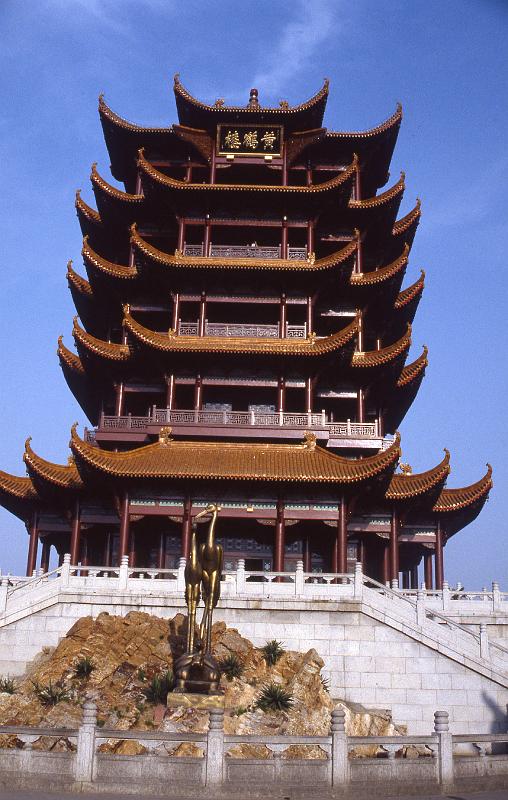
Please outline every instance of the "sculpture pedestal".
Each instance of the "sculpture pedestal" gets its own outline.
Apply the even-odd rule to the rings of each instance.
[[[174,693],[184,693],[208,695],[219,695],[223,694],[223,690],[219,687],[220,675],[221,675],[218,663],[215,658],[209,654],[193,653],[187,653],[178,658],[174,665],[174,672],[176,680],[176,686]]]
[[[207,710],[219,708],[223,709],[225,704],[225,700],[223,695],[213,694],[212,695],[187,692],[175,693],[168,693],[167,700],[167,708],[174,708],[180,707],[187,708],[191,708],[199,710]]]

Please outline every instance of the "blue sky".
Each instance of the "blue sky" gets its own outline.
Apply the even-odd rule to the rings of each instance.
[[[506,392],[507,388],[506,275],[508,154],[505,142],[508,123],[508,3],[497,0],[333,0],[259,0],[255,2],[176,0],[2,0],[0,7],[0,60],[1,88],[0,151],[2,167],[0,269],[1,412],[0,417],[1,469],[24,475],[22,455],[25,436],[32,435],[34,449],[49,460],[66,462],[70,424],[86,420],[65,385],[55,354],[58,334],[72,348],[71,322],[74,311],[66,285],[66,261],[71,257],[80,271],[80,235],[73,204],[76,187],[89,202],[92,198],[88,177],[92,160],[106,176],[109,163],[96,110],[100,91],[114,110],[134,123],[167,125],[176,119],[171,81],[175,71],[193,94],[207,101],[247,102],[249,87],[257,85],[262,103],[307,100],[328,76],[332,84],[325,123],[330,129],[357,130],[374,126],[392,113],[398,100],[403,103],[405,115],[392,165],[392,181],[404,168],[407,188],[401,215],[422,198],[423,216],[411,255],[406,286],[426,268],[426,287],[414,327],[412,355],[420,354],[423,342],[429,346],[429,367],[417,400],[402,427],[404,458],[419,472],[440,461],[443,447],[451,449],[452,471],[448,486],[467,485],[483,475],[486,461],[493,463],[495,485],[491,498],[478,520],[446,546],[446,577],[476,589],[496,578],[508,590],[506,535],[508,512]],[[0,568],[22,573],[26,560],[26,535],[20,521],[0,510]]]

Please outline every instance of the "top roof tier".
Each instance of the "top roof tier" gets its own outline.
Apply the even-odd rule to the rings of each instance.
[[[309,130],[321,127],[329,90],[329,82],[326,78],[322,87],[310,100],[296,106],[291,106],[285,101],[281,101],[278,107],[265,107],[260,104],[257,89],[251,89],[249,100],[246,106],[227,106],[222,99],[217,100],[213,106],[203,103],[192,96],[184,87],[176,73],[174,80],[174,89],[178,116],[180,124],[190,127],[214,131],[219,123],[248,123],[274,125],[284,125],[287,132]]]

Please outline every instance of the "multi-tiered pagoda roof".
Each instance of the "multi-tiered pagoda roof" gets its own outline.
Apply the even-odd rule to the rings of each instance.
[[[99,98],[99,112],[116,187],[94,163],[90,176],[96,210],[77,193],[76,208],[83,236],[82,258],[86,277],[68,262],[67,279],[77,313],[72,328],[75,352],[59,337],[58,355],[67,384],[94,428],[81,436],[72,428],[68,464],[51,464],[36,453],[27,439],[24,456],[28,478],[0,473],[0,502],[26,522],[29,535],[28,574],[35,570],[38,541],[43,541],[41,567],[48,568],[51,547],[70,553],[73,563],[108,565],[128,554],[132,565],[163,569],[188,553],[192,516],[211,500],[221,502],[226,565],[246,558],[253,568],[284,570],[301,558],[307,571],[345,572],[359,558],[370,576],[416,586],[422,557],[426,584],[440,586],[443,580],[443,545],[480,512],[491,487],[491,468],[475,485],[449,489],[450,453],[428,471],[415,475],[406,464],[397,470],[402,448],[397,429],[416,396],[427,367],[427,349],[408,363],[413,321],[423,292],[425,274],[407,282],[412,244],[421,214],[419,200],[407,215],[397,218],[406,183],[404,174],[387,188],[390,163],[402,118],[401,106],[382,124],[366,132],[332,132],[323,125],[329,82],[310,100],[292,108],[283,100],[276,109],[262,106],[254,89],[246,106],[208,105],[193,98],[176,76],[174,85],[178,124],[150,129],[124,121]]]

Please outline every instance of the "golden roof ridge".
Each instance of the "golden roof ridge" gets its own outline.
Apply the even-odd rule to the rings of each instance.
[[[67,278],[69,285],[76,289],[81,294],[91,298],[93,297],[93,291],[89,282],[75,271],[72,266],[73,262],[70,259],[67,263]]]
[[[93,250],[89,243],[89,238],[87,234],[83,238],[82,255],[84,259],[88,264],[102,273],[115,278],[128,279],[135,279],[139,276],[136,268],[108,261]]]
[[[67,367],[71,370],[80,374],[86,374],[80,358],[66,347],[63,343],[63,337],[61,334],[58,338],[57,354],[63,366]]]
[[[141,126],[131,123],[112,111],[105,101],[104,96],[101,92],[99,96],[98,110],[100,116],[105,118],[119,128],[135,133],[143,133],[147,134],[155,133],[159,133],[163,134],[171,132],[172,127],[151,127]]]
[[[349,132],[345,131],[328,131],[325,138],[341,138],[345,139],[350,138],[372,138],[395,126],[400,125],[403,115],[402,105],[398,102],[397,104],[395,112],[383,122],[372,128],[364,131],[353,131]]]
[[[79,326],[77,316],[75,316],[73,322],[73,335],[79,350],[80,344],[89,353],[112,361],[121,362],[129,361],[131,355],[130,349],[128,345],[113,343],[104,341],[93,336]]]
[[[27,467],[30,477],[35,477],[60,488],[78,490],[82,489],[83,484],[74,461],[72,461],[66,465],[55,464],[44,459],[36,454],[30,446],[31,436],[25,441],[25,451],[23,459]]]
[[[407,214],[399,220],[395,222],[392,231],[393,235],[399,235],[404,232],[413,224],[415,220],[421,218],[421,202],[418,197],[414,208]]]
[[[292,355],[315,356],[338,350],[354,338],[358,330],[358,323],[356,319],[340,331],[327,337],[319,338],[312,334],[305,339],[272,338],[258,337],[178,336],[172,329],[166,334],[150,330],[135,320],[125,306],[123,323],[129,332],[139,341],[162,352],[213,352],[236,353],[258,353]]]
[[[141,194],[129,194],[113,186],[103,179],[97,170],[97,165],[95,161],[92,165],[90,177],[93,186],[110,196],[125,203],[134,204],[140,203],[144,200],[144,196]]]
[[[397,389],[407,385],[416,379],[425,369],[428,365],[428,348],[424,344],[422,353],[412,362],[403,368],[397,382]]]
[[[410,303],[415,297],[423,291],[425,279],[425,270],[422,269],[420,277],[411,285],[399,293],[395,301],[394,306],[395,309],[399,309]]]
[[[270,113],[293,114],[310,108],[328,95],[329,89],[329,80],[325,77],[323,85],[319,91],[308,100],[301,104],[294,106],[265,107],[260,105],[252,107],[248,106],[228,106],[224,104],[211,106],[200,101],[195,98],[188,92],[180,81],[178,72],[174,77],[174,89],[175,95],[179,95],[197,108],[208,111],[217,112],[229,112],[233,111],[252,112],[269,111]]]
[[[39,496],[30,477],[17,476],[0,470],[0,491],[13,497],[19,500],[32,501],[39,499]]]
[[[343,263],[354,254],[357,249],[357,238],[354,239],[341,249],[323,258],[313,260],[309,258],[305,260],[289,259],[230,258],[187,256],[178,252],[173,255],[161,251],[142,238],[135,223],[131,227],[131,243],[146,256],[160,264],[168,267],[221,268],[231,269],[244,268],[270,270],[290,271],[294,270],[308,272],[321,271]]]
[[[490,491],[493,486],[491,465],[487,463],[487,472],[480,480],[466,487],[456,488],[443,488],[432,510],[438,513],[447,513],[459,510],[472,505],[486,496]]]
[[[401,171],[401,176],[397,182],[391,187],[382,193],[373,197],[360,200],[349,200],[349,208],[354,209],[363,209],[381,206],[403,193],[405,186],[405,173]]]
[[[407,265],[410,247],[405,243],[402,254],[389,264],[376,270],[364,273],[353,273],[350,278],[351,285],[360,286],[368,286],[378,284],[388,280],[401,271]]]
[[[318,446],[307,436],[303,444],[279,444],[174,440],[163,440],[125,452],[111,452],[94,447],[79,437],[75,429],[72,429],[70,446],[76,458],[81,459],[88,467],[117,478],[204,478],[222,480],[245,480],[291,482],[319,482],[351,484],[370,479],[394,467],[400,456],[400,438],[399,434],[388,449],[362,459],[349,459],[334,454]]]
[[[351,179],[356,171],[359,157],[355,154],[352,162],[345,170],[333,178],[322,183],[302,186],[280,186],[257,184],[228,184],[206,183],[190,183],[170,177],[156,169],[144,156],[143,147],[138,152],[138,167],[154,181],[163,186],[184,191],[225,192],[237,191],[242,192],[297,194],[311,195],[324,193],[341,186]]]
[[[422,473],[410,474],[394,474],[385,495],[388,500],[403,500],[412,498],[427,493],[441,484],[445,482],[450,472],[450,464],[449,466],[450,454],[446,447],[444,450],[445,455],[441,462],[434,467]]]
[[[102,221],[99,212],[95,209],[94,209],[85,202],[81,196],[81,190],[77,188],[75,199],[75,206],[78,212],[82,214],[91,221],[97,223],[101,223]]]
[[[379,350],[365,351],[357,351],[353,354],[352,367],[369,367],[378,366],[392,361],[407,350],[411,343],[411,324],[408,322],[406,331],[400,339],[393,343]]]

